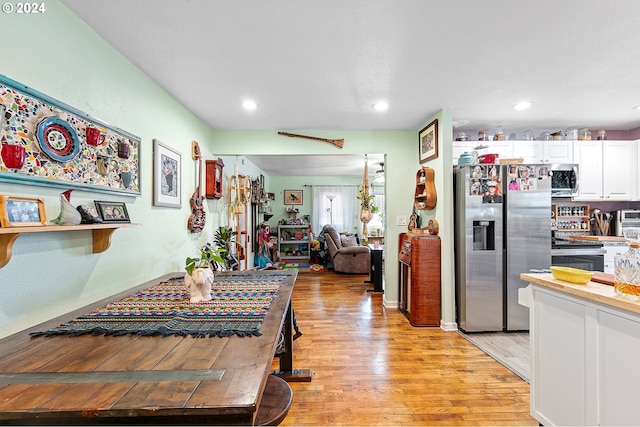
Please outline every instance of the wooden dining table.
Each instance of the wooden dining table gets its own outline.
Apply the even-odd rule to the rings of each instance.
[[[98,335],[31,337],[30,333],[55,327],[100,306],[185,273],[170,273],[113,296],[0,340],[0,424],[176,424],[253,425],[269,375],[276,374],[290,381],[311,381],[311,370],[293,370],[292,308],[290,303],[298,270],[252,272],[248,274],[286,274],[285,278],[262,323],[259,336],[242,337],[238,336],[201,338],[186,336],[145,336],[133,335],[111,336]],[[277,348],[285,349],[278,355],[280,368],[273,371],[272,364]]]

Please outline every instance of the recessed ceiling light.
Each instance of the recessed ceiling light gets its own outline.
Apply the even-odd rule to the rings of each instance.
[[[242,104],[242,105],[245,110],[250,110],[248,111],[254,110],[257,108],[257,104],[255,101],[251,100],[245,100]]]
[[[524,110],[529,108],[534,103],[530,101],[522,101],[513,105],[513,109],[518,110]]]
[[[377,111],[385,111],[387,110],[389,106],[387,102],[383,101],[379,101],[374,104],[374,109]]]
[[[634,110],[640,110],[640,105],[636,105],[638,106],[633,107]]]

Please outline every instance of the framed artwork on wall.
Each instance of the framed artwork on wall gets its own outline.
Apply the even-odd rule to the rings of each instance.
[[[181,208],[181,154],[158,140],[154,138],[154,150],[153,173],[154,180],[153,184],[154,192],[153,205],[157,206],[177,208]]]
[[[140,156],[141,142],[140,138],[114,126],[92,117],[75,108],[0,74],[0,132],[2,143],[0,161],[0,182],[49,187],[69,188],[99,192],[141,196],[140,170]]]
[[[434,159],[438,157],[438,123],[437,119],[435,119],[419,132],[419,159],[420,163],[424,163],[429,160]]]
[[[46,222],[46,217],[43,199],[32,198],[16,197],[12,196],[0,195],[0,226],[5,227],[43,226]]]
[[[284,204],[287,205],[302,205],[303,203],[303,190],[284,190]]]

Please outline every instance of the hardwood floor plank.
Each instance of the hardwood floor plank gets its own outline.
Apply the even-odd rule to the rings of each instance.
[[[298,274],[293,296],[293,305],[302,336],[294,342],[294,365],[312,368],[314,375],[311,383],[289,383],[293,390],[293,401],[287,417],[281,425],[287,426],[324,425],[330,426],[373,425],[538,425],[537,421],[529,416],[529,385],[520,378],[455,332],[445,332],[438,328],[414,328],[397,309],[382,307],[382,293],[367,292],[366,276],[325,273]]]

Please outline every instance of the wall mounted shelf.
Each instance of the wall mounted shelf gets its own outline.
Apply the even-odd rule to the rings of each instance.
[[[12,248],[15,241],[21,234],[28,233],[51,232],[61,232],[87,230],[92,230],[93,236],[93,253],[100,253],[105,251],[109,248],[111,241],[111,236],[116,229],[124,227],[137,226],[142,224],[122,223],[115,224],[84,224],[72,226],[62,226],[56,225],[38,226],[14,227],[0,228],[0,268],[4,267],[10,261],[12,253]]]

